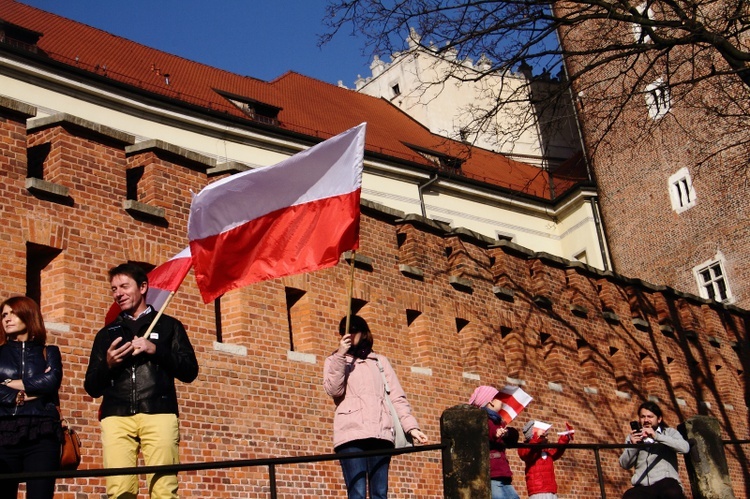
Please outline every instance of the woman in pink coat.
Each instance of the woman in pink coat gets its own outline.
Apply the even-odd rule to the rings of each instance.
[[[324,389],[333,399],[336,406],[334,418],[334,451],[339,454],[394,448],[394,430],[389,408],[385,400],[384,375],[390,390],[390,397],[404,431],[415,441],[424,445],[429,440],[419,429],[417,421],[411,414],[411,409],[404,392],[387,358],[372,351],[373,337],[365,320],[355,315],[350,318],[350,331],[346,332],[346,317],[342,319],[339,326],[340,340],[338,350],[326,359],[324,370]],[[349,499],[365,499],[369,481],[370,499],[387,499],[388,471],[390,455],[361,458],[340,459]]]

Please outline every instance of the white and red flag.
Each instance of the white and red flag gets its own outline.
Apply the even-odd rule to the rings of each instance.
[[[525,407],[534,399],[519,387],[510,385],[502,389],[496,397],[502,402],[502,405],[499,414],[504,421],[508,424],[519,415]]]
[[[147,294],[147,301],[155,310],[159,311],[167,300],[170,294],[177,291],[192,266],[191,249],[187,247],[166,262],[158,266],[148,273],[149,287]],[[121,310],[117,303],[113,303],[106,315],[105,324],[109,324],[116,319]]]
[[[364,123],[274,165],[248,171],[225,178],[206,187],[193,198],[188,225],[188,233],[197,283],[204,301],[208,302],[229,291],[255,282],[324,268],[335,265],[344,251],[359,248],[360,199],[366,125]]]

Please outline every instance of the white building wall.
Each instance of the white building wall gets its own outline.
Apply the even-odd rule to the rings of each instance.
[[[133,135],[140,141],[156,139],[217,159],[217,163],[235,161],[253,167],[275,164],[306,147],[289,139],[273,138],[220,122],[200,119],[151,106],[86,86],[76,81],[66,81],[55,75],[35,74],[31,77],[18,78],[3,70],[4,65],[12,65],[16,62],[0,59],[0,94],[37,107],[38,117],[65,113]],[[424,191],[424,208],[426,217],[450,223],[453,228],[464,227],[492,238],[512,237],[513,241],[534,251],[542,251],[568,259],[569,252],[549,204],[530,201],[521,203],[517,198],[500,194],[489,187],[479,188],[453,181],[440,180]],[[366,160],[362,197],[408,214],[423,214],[418,186],[430,180],[428,173],[405,169],[397,166]],[[579,201],[567,209],[572,220],[586,219],[588,209],[585,202]],[[33,80],[40,77],[47,80],[43,87]],[[457,96],[461,93],[451,89],[451,93]]]

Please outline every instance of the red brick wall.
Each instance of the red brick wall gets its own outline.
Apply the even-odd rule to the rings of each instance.
[[[599,193],[599,200],[614,268],[617,273],[673,287],[683,292],[699,294],[692,268],[714,258],[720,250],[726,259],[726,271],[730,288],[739,307],[750,308],[750,228],[747,223],[750,201],[747,195],[747,112],[735,112],[738,102],[744,102],[748,90],[735,76],[715,77],[693,84],[674,85],[671,89],[671,110],[659,120],[650,119],[643,92],[646,86],[658,78],[667,78],[663,60],[655,63],[650,55],[641,55],[603,65],[583,76],[575,85],[580,122]],[[563,33],[561,38],[567,49],[594,50],[606,40],[618,39],[625,43],[633,43],[632,26],[615,21],[602,20]],[[725,63],[709,49],[698,51],[689,44],[669,51],[672,63],[685,56],[690,61],[678,69],[669,68],[669,82],[688,81],[704,67],[714,66],[719,73],[727,68]],[[684,167],[689,170],[697,198],[696,205],[679,214],[672,210],[668,188],[669,177]],[[570,74],[579,73],[596,56],[588,54],[566,60]],[[694,63],[699,70],[692,73]]]
[[[443,409],[466,401],[477,383],[503,386],[510,376],[535,398],[515,426],[533,418],[549,421],[559,431],[568,420],[576,427],[578,443],[621,443],[638,404],[648,396],[658,397],[672,426],[697,412],[718,416],[728,437],[746,438],[747,317],[616,276],[595,273],[579,264],[530,253],[509,243],[489,248],[481,239],[446,233],[429,224],[400,219],[383,209],[363,209],[360,253],[373,262],[355,269],[354,298],[375,334],[375,349],[391,359],[422,427],[433,443],[439,441],[439,419]],[[107,268],[126,260],[158,264],[185,247],[190,194],[210,182],[201,169],[150,153],[125,154],[124,148],[78,128],[56,125],[27,136],[21,118],[0,111],[0,174],[3,256],[1,298],[25,292],[25,265],[27,241],[62,250],[45,271],[42,305],[46,320],[53,323],[50,342],[61,346],[65,367],[61,406],[70,421],[85,436],[83,469],[101,467],[96,404],[82,388],[91,343],[109,305]],[[349,270],[343,263],[334,268],[253,285],[225,295],[221,301],[224,346],[246,348],[246,354],[229,353],[215,347],[216,321],[213,304],[202,304],[191,274],[167,312],[184,321],[202,367],[196,382],[180,386],[183,463],[291,456],[331,452],[333,403],[322,390],[323,359],[337,347],[337,322],[345,312]],[[267,497],[268,470],[252,468],[181,473],[182,497]],[[391,476],[392,497],[442,498],[440,452],[394,457]],[[280,498],[342,497],[343,481],[336,462],[278,467],[277,474]],[[35,197],[24,186],[26,145],[51,140],[58,181],[70,189],[71,206]],[[561,497],[599,498],[593,453],[569,450],[557,465]],[[166,209],[166,225],[136,220],[123,210],[126,168],[142,165],[150,172],[147,203]],[[104,494],[103,479],[60,480],[58,497],[67,499]],[[608,495],[617,496],[627,484],[628,474],[617,466],[617,452],[601,453]],[[744,497],[748,470],[730,458],[737,497]],[[519,492],[525,497],[521,461],[513,451],[509,454]],[[399,272],[400,263],[423,271],[421,278]],[[648,327],[637,330],[631,318],[644,318]],[[675,331],[672,335],[659,329],[668,320]],[[286,311],[291,302],[292,339]],[[730,346],[733,341],[743,345],[737,352]],[[288,358],[292,340],[296,353]],[[698,335],[689,340],[686,330]]]

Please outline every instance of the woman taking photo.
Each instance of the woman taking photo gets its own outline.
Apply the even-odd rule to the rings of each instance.
[[[390,389],[390,397],[404,431],[415,441],[424,445],[429,440],[419,429],[403,390],[387,358],[372,351],[373,337],[365,320],[357,315],[351,317],[349,331],[346,331],[346,316],[341,321],[339,327],[340,340],[338,350],[326,359],[324,369],[324,388],[336,405],[334,420],[334,448],[336,453],[342,454],[394,448],[394,430],[390,410],[386,401],[384,376]],[[365,499],[368,486],[371,499],[387,499],[389,456],[340,459],[349,499]]]
[[[54,346],[46,346],[46,330],[38,305],[30,298],[18,296],[5,300],[0,306],[2,327],[0,335],[0,469],[7,473],[54,471],[59,469],[61,446],[61,426],[56,405],[62,378],[62,367],[60,350]],[[27,499],[50,499],[54,496],[55,479],[29,480],[26,485]],[[0,499],[13,499],[17,497],[19,482],[14,480],[0,480]]]

